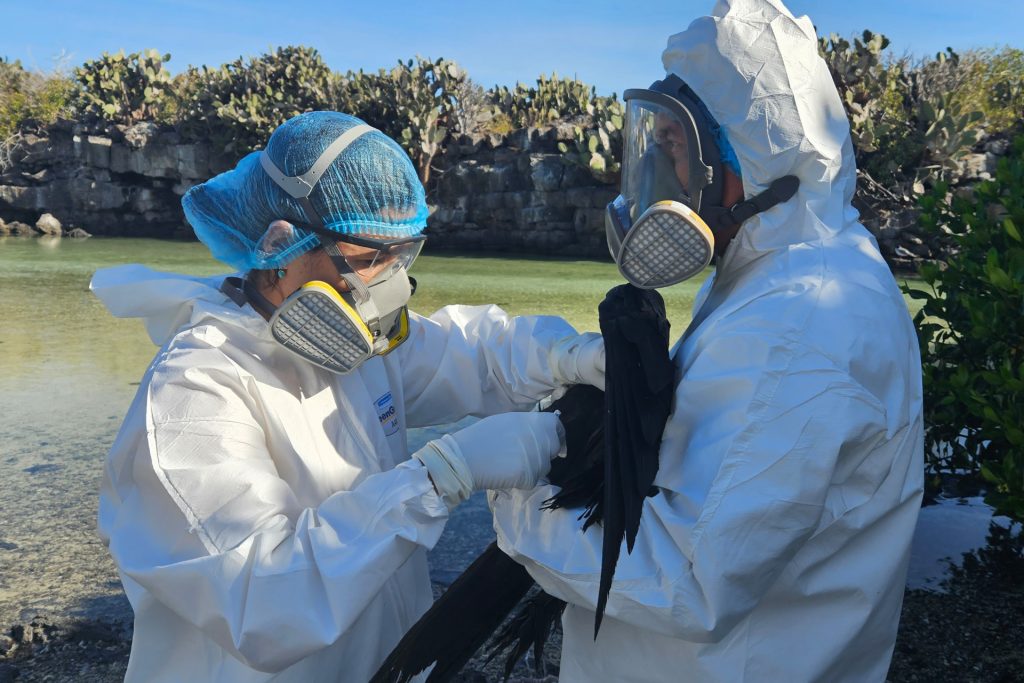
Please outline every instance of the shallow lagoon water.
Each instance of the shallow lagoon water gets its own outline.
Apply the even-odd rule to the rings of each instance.
[[[130,262],[144,263],[158,269],[209,275],[225,271],[199,244],[150,240],[93,238],[86,241],[0,237],[0,445],[0,625],[26,620],[38,612],[128,621],[131,615],[115,570],[95,532],[96,505],[104,458],[155,349],[138,320],[115,320],[88,290],[88,282],[96,268]],[[412,270],[420,285],[412,306],[427,313],[446,303],[501,303],[509,312],[562,314],[580,329],[596,329],[596,308],[605,291],[620,280],[610,263],[424,255]],[[908,584],[936,588],[948,558],[983,544],[991,510],[975,500],[962,504],[950,500],[923,510]],[[446,585],[494,538],[485,501],[480,493],[458,509],[430,558],[433,579]],[[698,283],[694,281],[665,292],[676,335],[684,328]],[[414,449],[447,428],[410,431],[410,447]]]

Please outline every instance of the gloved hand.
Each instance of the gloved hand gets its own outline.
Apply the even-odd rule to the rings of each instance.
[[[554,345],[549,353],[549,362],[557,380],[564,385],[579,384],[586,384],[605,390],[605,351],[603,337],[598,333],[591,332],[563,339]]]
[[[463,429],[430,442],[413,455],[426,466],[438,492],[452,508],[476,490],[519,488],[533,488],[541,477],[549,471],[551,459],[561,450],[564,439],[564,430],[557,415],[544,412],[498,414],[485,418]]]

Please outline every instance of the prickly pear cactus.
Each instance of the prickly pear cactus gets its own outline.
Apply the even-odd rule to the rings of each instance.
[[[125,54],[124,50],[113,54],[104,52],[99,59],[88,61],[74,70],[74,76],[80,87],[77,106],[78,112],[84,117],[124,124],[131,124],[139,121],[155,119],[170,89],[171,77],[164,64],[170,60],[170,54],[162,54],[152,48],[139,53]]]

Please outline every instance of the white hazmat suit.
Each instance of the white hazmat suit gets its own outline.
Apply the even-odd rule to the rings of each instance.
[[[116,562],[136,619],[127,681],[307,682],[332,680],[365,683],[403,634],[433,602],[425,555],[441,534],[449,513],[419,461],[408,459],[405,428],[450,422],[463,417],[529,409],[556,387],[547,351],[575,331],[558,317],[509,318],[497,307],[445,307],[428,319],[411,314],[410,338],[388,356],[372,358],[349,375],[338,376],[300,360],[272,339],[267,322],[249,307],[240,308],[217,289],[223,278],[187,278],[127,265],[98,272],[91,287],[117,317],[143,317],[153,341],[162,347],[146,373],[107,461],[99,515],[100,532]]]
[[[708,16],[670,38],[663,57],[666,70],[687,82],[726,130],[740,161],[746,197],[762,192],[772,180],[793,173],[801,183],[796,197],[746,221],[698,298],[694,320],[672,352],[679,382],[660,451],[659,494],[646,500],[633,554],[622,550],[599,637],[592,637],[602,549],[600,529],[580,533],[577,511],[539,511],[551,488],[490,494],[500,548],[525,566],[545,591],[570,603],[563,617],[562,681],[787,681],[884,681],[894,645],[910,548],[923,487],[922,397],[918,346],[906,305],[872,237],[859,223],[851,202],[857,180],[848,122],[807,17],[796,19],[776,0],[722,0]]]

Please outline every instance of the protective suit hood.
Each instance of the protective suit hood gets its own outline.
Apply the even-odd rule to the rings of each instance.
[[[248,329],[256,336],[267,336],[265,322],[250,308],[239,308],[218,290],[226,275],[203,277],[156,271],[138,264],[132,264],[99,270],[91,281],[90,288],[114,316],[122,318],[141,318],[152,341],[158,346],[162,346],[185,324],[211,314],[218,319],[227,321]]]
[[[858,215],[851,205],[857,179],[848,119],[825,62],[820,58],[814,26],[807,16],[796,18],[777,0],[719,0],[710,16],[698,18],[686,30],[670,37],[662,58],[666,72],[679,76],[694,90],[726,132],[743,170],[744,195],[748,198],[766,189],[774,179],[791,174],[799,177],[800,187],[795,197],[745,222],[719,265],[720,272],[739,267],[764,252],[779,250],[788,246],[827,239],[856,222]]]

